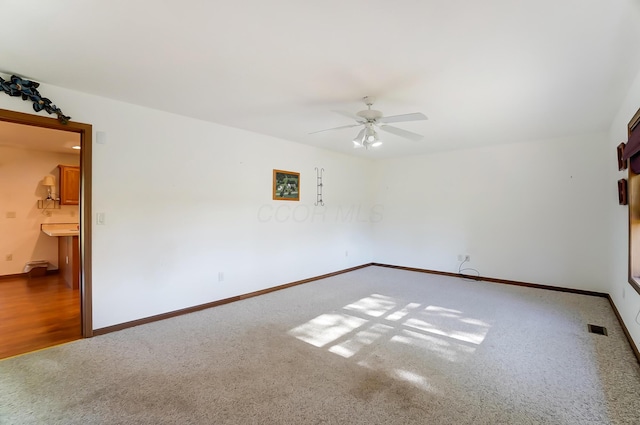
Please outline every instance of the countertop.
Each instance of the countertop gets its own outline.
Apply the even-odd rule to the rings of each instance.
[[[41,231],[49,236],[56,237],[75,236],[79,235],[79,223],[42,223],[41,226]]]

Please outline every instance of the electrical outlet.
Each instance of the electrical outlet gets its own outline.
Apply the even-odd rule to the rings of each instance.
[[[5,256],[5,260],[8,261],[12,261],[13,257],[12,254],[8,254]]]
[[[219,272],[218,275],[218,282],[220,282],[224,281],[224,274],[223,272]]]

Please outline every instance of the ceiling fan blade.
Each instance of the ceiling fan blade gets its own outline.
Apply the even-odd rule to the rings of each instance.
[[[356,127],[361,125],[361,123],[356,123],[358,124],[353,124],[342,126],[326,129],[313,132],[307,134],[313,134],[326,131],[335,130],[341,129],[348,128]]]
[[[337,113],[341,115],[352,119],[360,123],[363,123],[367,120],[365,120],[361,117],[355,114],[349,112],[337,110],[332,110],[332,112]]]
[[[387,123],[404,122],[408,121],[427,120],[428,118],[422,113],[416,112],[418,113],[414,113],[383,117],[376,120],[379,123]]]
[[[382,125],[378,127],[384,131],[394,134],[401,137],[409,139],[414,141],[418,141],[423,140],[424,136],[413,132],[396,127],[388,125]]]

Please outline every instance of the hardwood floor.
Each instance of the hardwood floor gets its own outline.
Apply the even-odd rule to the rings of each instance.
[[[69,288],[58,274],[33,278],[12,278],[0,279],[0,359],[48,347],[81,338],[80,290]]]

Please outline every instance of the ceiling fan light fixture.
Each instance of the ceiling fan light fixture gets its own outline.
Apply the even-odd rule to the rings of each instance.
[[[372,124],[367,124],[366,129],[366,136],[365,134],[366,139],[365,140],[370,143],[372,143],[376,141],[378,137]]]
[[[414,141],[418,141],[423,140],[423,136],[419,134],[393,126],[388,123],[424,120],[428,119],[425,115],[419,112],[390,116],[384,116],[382,112],[377,110],[371,109],[375,99],[367,96],[362,99],[368,108],[354,114],[344,112],[334,111],[353,119],[357,122],[355,123],[313,132],[312,134],[330,130],[335,130],[354,127],[361,127],[356,137],[352,139],[354,148],[373,148],[381,146],[382,142],[376,130],[379,129],[385,132]]]

